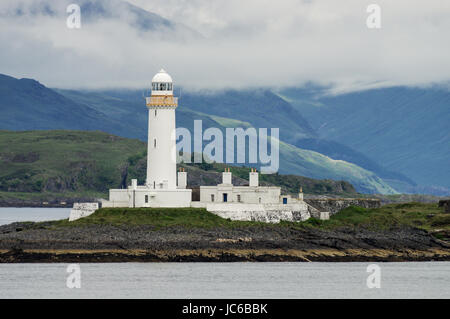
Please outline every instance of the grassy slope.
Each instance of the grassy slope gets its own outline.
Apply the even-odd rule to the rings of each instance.
[[[274,228],[281,227],[293,227],[297,228],[310,227],[323,229],[352,228],[365,228],[373,230],[387,230],[393,227],[402,226],[409,226],[418,228],[438,234],[443,231],[450,231],[450,214],[444,214],[437,204],[426,204],[413,202],[404,204],[393,204],[373,209],[366,209],[359,207],[349,207],[334,215],[328,221],[323,221],[312,218],[304,222],[282,222],[278,224],[270,224],[254,222],[233,221],[221,218],[203,209],[193,208],[172,209],[168,208],[102,208],[90,216],[73,222],[66,220],[51,222],[53,227],[71,227],[91,224],[132,225],[151,225],[157,228],[161,228],[174,226],[204,228],[227,227],[237,227],[254,226]]]
[[[280,166],[286,171],[294,171],[300,175],[311,177],[311,172],[314,171],[315,178],[343,179],[353,184],[358,186],[357,189],[362,192],[369,193],[394,194],[398,192],[373,173],[354,164],[340,160],[336,160],[316,152],[307,150],[303,150],[280,141],[280,153],[284,154],[281,160]],[[289,167],[292,162],[300,164],[293,167]]]
[[[37,131],[15,132],[0,131],[0,159],[2,164],[0,171],[0,190],[4,191],[29,193],[52,192],[84,192],[88,191],[101,192],[106,192],[108,188],[112,186],[119,187],[121,183],[121,172],[130,155],[145,151],[145,144],[137,140],[127,139],[100,132],[62,131]]]
[[[312,219],[305,222],[305,224],[326,229],[330,229],[340,227],[363,227],[376,230],[388,229],[392,227],[405,225],[422,229],[434,232],[442,230],[450,231],[450,215],[443,213],[442,209],[438,207],[436,203],[429,204],[412,202],[411,203],[395,204],[391,204],[380,207],[382,208],[367,209],[359,207],[350,207],[341,211],[335,215],[328,221],[323,221]]]

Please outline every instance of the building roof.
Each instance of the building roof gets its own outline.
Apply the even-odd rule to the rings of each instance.
[[[162,69],[153,77],[152,82],[165,83],[171,83],[173,82],[171,76],[163,69]]]

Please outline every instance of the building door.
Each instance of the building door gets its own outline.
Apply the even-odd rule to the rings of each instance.
[[[223,202],[227,202],[228,195],[229,194],[225,193],[223,195]]]
[[[283,204],[287,204],[287,199],[285,196],[283,199]]]

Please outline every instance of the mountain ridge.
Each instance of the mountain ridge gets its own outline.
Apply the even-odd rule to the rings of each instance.
[[[316,89],[316,94],[310,94],[305,90],[294,88],[282,90],[281,95],[287,98],[296,109],[303,114],[317,131],[320,137],[340,142],[357,149],[378,162],[388,169],[405,174],[421,186],[442,186],[450,189],[450,171],[444,168],[449,166],[450,152],[450,138],[448,126],[450,119],[450,91],[440,87],[421,88],[405,87],[391,87],[334,95],[323,95],[325,90]]]

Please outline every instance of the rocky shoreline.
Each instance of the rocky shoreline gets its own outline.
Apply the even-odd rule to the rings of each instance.
[[[76,226],[57,227],[50,223],[16,223],[0,226],[0,263],[59,262],[226,262],[249,261],[349,262],[432,261],[450,261],[450,243],[433,237],[430,233],[416,228],[404,226],[382,231],[378,230],[345,228],[326,230],[316,228],[272,227],[252,226],[231,228],[225,227],[208,229],[204,228],[168,227],[159,229],[149,225],[126,225],[116,226],[103,224]]]
[[[331,249],[315,250],[238,250],[188,250],[156,251],[130,250],[84,251],[56,250],[52,251],[44,250],[16,250],[0,251],[0,263],[74,263],[86,262],[90,263],[107,262],[391,262],[422,261],[450,261],[450,251],[441,249],[396,251],[390,250],[360,250],[356,249],[348,250],[335,250]]]

